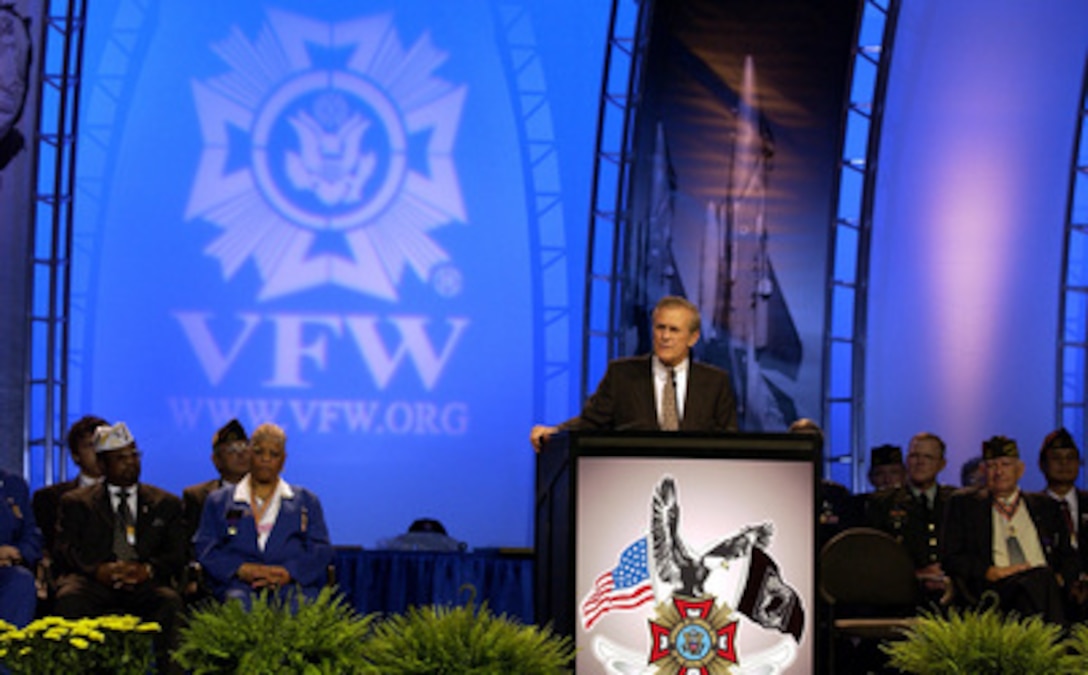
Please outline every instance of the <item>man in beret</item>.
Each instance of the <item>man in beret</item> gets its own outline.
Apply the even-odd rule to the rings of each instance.
[[[1088,492],[1077,489],[1075,483],[1080,474],[1081,464],[1079,449],[1071,435],[1065,428],[1059,428],[1046,436],[1040,449],[1038,463],[1048,485],[1042,494],[1055,502],[1058,506],[1064,531],[1072,547],[1076,550],[1078,566],[1075,576],[1067,579],[1070,603],[1067,608],[1071,620],[1082,620],[1088,617],[1088,585],[1085,574],[1088,569]]]
[[[868,475],[870,483],[875,491],[899,487],[904,483],[906,472],[901,448],[894,445],[886,444],[870,449],[870,467]]]
[[[946,505],[956,488],[938,485],[937,478],[946,465],[944,441],[935,434],[924,431],[912,437],[909,443],[906,464],[906,484],[871,494],[866,511],[866,519],[869,525],[892,535],[907,549],[914,561],[916,573],[928,597],[940,601],[949,599],[950,584],[941,567],[939,556],[939,533]]]
[[[98,462],[104,476],[103,483],[71,491],[62,497],[56,546],[58,555],[63,556],[68,573],[59,578],[55,609],[58,615],[69,618],[89,617],[112,613],[132,614],[160,624],[163,633],[156,635],[156,650],[160,673],[169,667],[169,650],[176,644],[176,630],[183,603],[173,586],[184,564],[186,553],[180,499],[159,488],[139,482],[141,469],[140,454],[135,440],[124,422],[99,427],[94,436]]]
[[[960,490],[949,499],[941,542],[941,559],[943,568],[965,593],[968,601],[977,601],[986,590],[997,592],[1002,610],[1018,612],[1022,616],[1038,615],[1050,622],[1064,624],[1066,620],[1060,580],[1076,564],[1075,555],[1062,531],[1058,508],[1054,500],[1039,495],[1023,493],[1018,483],[1025,469],[1016,442],[1004,436],[995,436],[983,443],[982,451],[987,473],[986,488]]]
[[[42,538],[29,505],[29,487],[21,476],[0,469],[0,619],[21,628],[30,622],[35,614],[37,597],[33,570],[41,554]]]

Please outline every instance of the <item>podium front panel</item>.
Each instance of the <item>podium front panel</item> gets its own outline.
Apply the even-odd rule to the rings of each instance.
[[[578,650],[577,673],[648,672],[684,672],[707,665],[755,667],[766,673],[815,673],[815,579],[816,466],[813,452],[788,448],[780,453],[733,443],[729,451],[709,452],[679,448],[675,456],[646,451],[645,445],[635,441],[625,453],[612,446],[598,454],[590,445],[570,458],[573,471],[573,633]]]

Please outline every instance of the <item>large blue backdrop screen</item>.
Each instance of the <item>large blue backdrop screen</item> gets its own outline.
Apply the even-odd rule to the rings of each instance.
[[[321,495],[335,542],[370,545],[425,515],[442,519],[455,536],[477,546],[529,544],[533,461],[526,432],[536,416],[563,417],[572,398],[542,405],[535,353],[570,354],[569,332],[549,343],[539,314],[541,238],[583,241],[594,119],[608,8],[601,2],[321,2],[137,3],[96,1],[89,16],[80,161],[71,407],[128,423],[145,453],[143,479],[173,491],[211,476],[210,439],[215,429],[235,416],[249,429],[269,420],[285,427],[289,438],[285,477]],[[561,306],[580,303],[563,288]],[[582,262],[562,258],[573,276]]]

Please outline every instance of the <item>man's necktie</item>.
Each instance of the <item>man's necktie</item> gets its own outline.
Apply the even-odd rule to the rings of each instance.
[[[1022,564],[1026,562],[1026,558],[1016,535],[1009,535],[1006,540],[1009,562],[1010,566]]]
[[[661,430],[668,431],[675,431],[679,429],[679,419],[676,392],[675,377],[675,372],[673,368],[669,368],[667,374],[665,383],[662,394],[661,417],[660,426]]]
[[[119,492],[119,502],[116,510],[115,527],[112,550],[117,560],[124,561],[138,560],[138,556],[135,548],[129,539],[129,532],[134,529],[133,518],[128,502],[128,493],[125,489]]]
[[[1069,503],[1063,499],[1059,501],[1059,506],[1068,537],[1071,545],[1076,549],[1076,533]]]

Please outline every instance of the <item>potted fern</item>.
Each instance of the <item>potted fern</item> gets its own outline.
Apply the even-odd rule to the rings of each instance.
[[[315,600],[298,599],[293,604],[265,591],[254,598],[248,612],[237,599],[224,603],[206,602],[195,609],[180,632],[178,649],[173,653],[174,660],[193,675],[236,673],[241,674],[260,673],[268,675],[335,675],[370,672],[363,658],[363,640],[369,632],[374,616],[361,616],[330,588],[325,588]]]
[[[365,644],[366,659],[375,672],[384,675],[446,675],[500,673],[517,673],[521,675],[554,675],[568,672],[575,656],[571,639],[553,634],[550,629],[524,625],[503,615],[495,616],[485,603],[478,608],[470,603],[464,606],[428,606],[411,608],[404,614],[391,616],[378,623]]]
[[[1068,650],[1071,667],[1070,672],[1083,673],[1088,672],[1088,624],[1082,623],[1077,623],[1071,629],[1065,642]]]
[[[515,673],[522,675],[556,675],[569,672],[575,653],[570,639],[554,635],[550,629],[524,625],[503,615],[496,616],[485,605],[447,606],[410,608],[406,613],[381,617],[375,614],[360,616],[328,587],[313,601],[299,600],[296,607],[266,593],[255,597],[248,612],[237,599],[223,604],[205,603],[194,610],[180,633],[180,647],[172,654],[175,661],[193,675],[228,673],[274,675],[336,675],[356,673],[396,675]]]
[[[991,675],[1049,675],[1086,672],[1081,665],[1088,660],[1077,661],[1070,644],[1063,640],[1062,627],[1044,622],[1038,617],[1021,618],[1014,614],[1003,615],[994,606],[983,610],[959,611],[951,608],[946,617],[933,613],[924,613],[904,634],[904,639],[882,645],[882,649],[889,657],[889,665],[903,672],[921,675],[958,675],[980,673]],[[1081,646],[1088,649],[1088,631],[1081,629],[1079,633]]]

